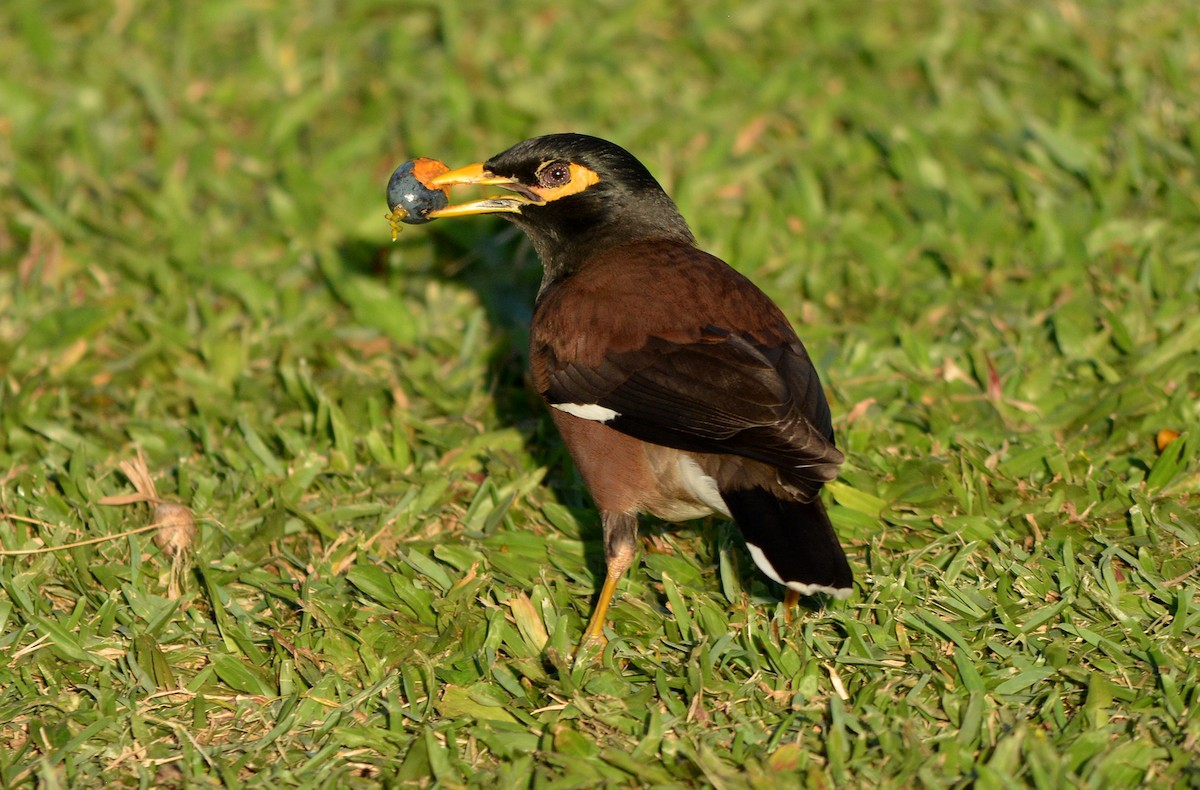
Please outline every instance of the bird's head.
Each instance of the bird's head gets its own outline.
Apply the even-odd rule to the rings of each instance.
[[[644,165],[624,149],[603,139],[579,134],[554,134],[526,140],[483,162],[450,171],[431,179],[431,185],[442,188],[464,185],[501,186],[512,193],[448,206],[428,213],[428,219],[495,213],[513,221],[527,233],[546,269],[548,280],[571,272],[593,254],[624,243],[648,240],[668,240],[691,244],[694,237],[676,207]]]

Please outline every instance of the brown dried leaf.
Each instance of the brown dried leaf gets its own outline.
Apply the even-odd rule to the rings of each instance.
[[[1165,451],[1168,446],[1180,437],[1180,433],[1172,429],[1164,429],[1159,430],[1156,436],[1156,446],[1160,453]]]
[[[121,461],[119,467],[140,494],[148,498],[144,501],[158,501],[158,497],[156,487],[150,475],[143,453],[139,447],[137,457],[132,461]]]

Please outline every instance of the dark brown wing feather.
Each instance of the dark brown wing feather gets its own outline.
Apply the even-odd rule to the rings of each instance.
[[[600,259],[542,295],[532,328],[531,341],[535,383],[549,404],[597,404],[619,414],[607,425],[637,438],[686,451],[735,454],[778,467],[783,480],[811,495],[835,475],[843,457],[833,444],[829,411],[816,372],[804,349],[778,308],[755,286],[718,259],[684,245],[632,245],[619,257]],[[611,304],[622,304],[621,315],[612,314]]]

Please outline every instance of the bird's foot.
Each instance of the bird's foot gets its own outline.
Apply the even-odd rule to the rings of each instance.
[[[601,634],[585,634],[577,647],[574,655],[573,664],[575,668],[588,665],[598,660],[607,644],[607,639]]]

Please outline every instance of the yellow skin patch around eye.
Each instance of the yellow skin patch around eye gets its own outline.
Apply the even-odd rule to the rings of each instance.
[[[569,166],[571,177],[570,181],[560,186],[550,187],[530,186],[529,190],[540,197],[543,201],[549,202],[579,193],[600,181],[599,175],[587,167],[571,162]],[[556,162],[547,162],[539,171],[551,165]]]
[[[443,173],[429,179],[427,186],[434,189],[446,190],[459,185],[498,186],[507,188],[516,194],[490,196],[484,199],[429,210],[425,216],[427,220],[442,218],[492,213],[521,213],[523,208],[545,205],[551,201],[561,199],[581,192],[602,180],[594,170],[575,163],[568,163],[570,178],[566,183],[553,187],[545,187],[524,183],[513,177],[496,175],[487,170],[484,163],[476,163],[455,170]],[[552,160],[542,164],[538,172],[548,166],[561,164],[561,160]],[[402,221],[403,217],[388,216],[389,222]]]

